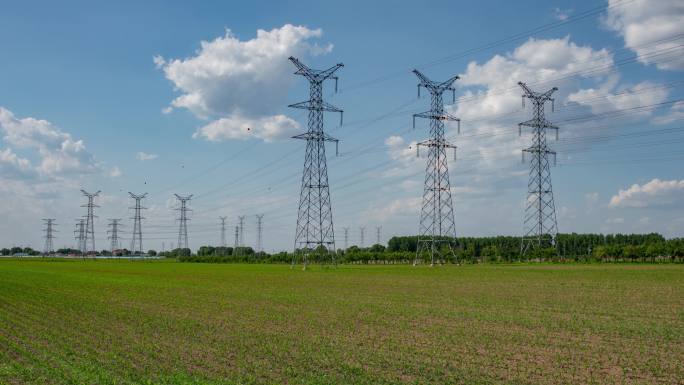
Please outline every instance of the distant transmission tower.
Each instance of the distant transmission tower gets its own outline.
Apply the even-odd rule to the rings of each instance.
[[[359,228],[360,234],[360,247],[363,248],[365,247],[365,227],[361,227]]]
[[[349,227],[343,227],[344,233],[344,250],[346,250],[348,249],[349,231]]]
[[[238,255],[240,254],[239,237],[239,226],[235,226],[235,233],[234,246],[233,253],[234,255]]]
[[[85,219],[81,218],[77,219],[76,228],[74,232],[76,241],[77,241],[77,248],[83,255],[85,252]]]
[[[221,239],[220,243],[221,247],[226,247],[226,221],[227,217],[225,216],[220,216],[219,218],[221,221]]]
[[[334,264],[335,260],[334,252],[335,245],[331,201],[330,197],[325,150],[325,142],[335,142],[337,146],[339,141],[324,132],[324,111],[340,112],[340,126],[342,122],[342,110],[324,101],[322,95],[324,81],[328,79],[334,79],[337,88],[337,77],[333,74],[344,65],[340,63],[326,70],[314,70],[301,63],[298,59],[290,56],[289,60],[298,68],[295,74],[304,76],[309,82],[310,90],[310,100],[290,105],[290,107],[309,110],[307,132],[292,138],[307,140],[304,166],[302,178],[295,239],[293,265],[297,262],[297,255],[301,253],[303,265],[305,269],[308,262],[308,254],[317,249],[323,247],[327,249]]]
[[[380,245],[381,243],[381,232],[382,226],[376,226],[376,244]]]
[[[129,192],[130,197],[134,199],[135,203],[134,207],[129,207],[134,210],[134,224],[131,243],[131,253],[134,255],[143,255],[142,236],[142,230],[141,221],[143,218],[141,215],[141,210],[146,208],[141,206],[141,200],[147,196],[147,193],[145,193],[138,195]]]
[[[179,227],[178,240],[177,248],[181,249],[184,248],[189,248],[188,244],[187,221],[189,220],[187,214],[188,210],[187,204],[191,199],[193,195],[183,196],[177,195],[179,194],[174,194],[180,203],[180,207],[175,210],[180,211],[179,223]]]
[[[94,204],[94,198],[99,195],[100,191],[93,193],[89,193],[84,190],[80,190],[88,199],[88,203],[82,206],[87,208],[83,244],[81,250],[83,253],[94,252],[96,251],[95,247],[94,226],[94,218],[96,217],[94,214],[94,208],[99,206]],[[89,241],[91,243],[88,245]]]
[[[454,160],[456,146],[449,143],[445,138],[444,121],[458,121],[460,133],[460,120],[445,112],[442,96],[445,91],[451,91],[455,102],[455,88],[451,85],[460,77],[454,76],[443,82],[437,82],[430,80],[415,68],[412,72],[419,78],[418,91],[419,98],[421,86],[431,93],[431,110],[413,115],[413,126],[417,117],[430,119],[430,139],[417,143],[417,153],[419,157],[419,148],[423,146],[428,148],[428,155],[420,220],[420,226],[416,257],[414,265],[420,260],[425,252],[429,254],[432,267],[436,259],[440,261],[444,259],[443,246],[448,249],[447,254],[455,257],[452,245],[455,237],[455,226],[447,161],[447,148],[454,148]]]
[[[53,227],[55,224],[55,219],[50,218],[43,219],[45,226],[45,237],[44,254],[49,254],[54,252],[54,247],[53,242],[54,238],[54,233],[55,231]]]
[[[258,252],[262,252],[263,250],[262,238],[263,232],[263,220],[264,214],[259,214],[261,215],[256,215],[257,223],[257,238],[256,251]]]
[[[119,228],[121,219],[108,219],[109,223],[108,225],[109,229],[108,231],[110,243],[110,250],[112,253],[116,250],[120,250],[119,232]]]
[[[521,244],[521,255],[534,248],[555,246],[555,241],[557,233],[557,221],[551,179],[549,155],[553,155],[555,164],[556,153],[547,146],[546,129],[556,130],[556,138],[558,138],[558,128],[545,118],[545,103],[551,101],[553,110],[554,99],[550,96],[558,89],[556,87],[541,93],[532,91],[524,82],[518,82],[523,91],[523,108],[526,97],[533,102],[533,118],[519,124],[519,133],[522,134],[522,126],[531,127],[533,132],[532,145],[522,151],[523,161],[525,161],[525,153],[531,154],[527,200],[524,221],[524,232]]]
[[[244,247],[244,221],[245,217],[244,215],[242,216],[238,216],[239,230],[239,245],[240,247]]]

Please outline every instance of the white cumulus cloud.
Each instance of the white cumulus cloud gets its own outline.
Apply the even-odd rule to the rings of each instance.
[[[667,89],[659,87],[648,81],[641,82],[631,87],[627,87],[617,88],[617,77],[612,77],[599,87],[593,88],[583,89],[569,95],[567,99],[570,102],[575,102],[581,105],[589,106],[594,114],[598,114],[616,110],[629,109],[661,103],[667,100],[669,93]],[[652,113],[653,109],[643,109],[638,112],[638,115],[646,116]]]
[[[115,166],[110,169],[109,176],[112,178],[117,178],[121,176],[122,176],[122,172],[119,167]]]
[[[663,124],[667,124],[684,119],[684,101],[678,101],[672,105],[669,112],[661,116],[656,117],[652,121],[653,123],[661,125]]]
[[[186,108],[199,118],[215,120],[199,129],[195,136],[209,140],[235,139],[244,137],[241,129],[246,121],[261,139],[268,140],[284,136],[294,125],[289,119],[277,113],[286,103],[287,91],[295,78],[292,74],[294,68],[287,58],[291,56],[311,56],[326,53],[332,49],[332,45],[318,46],[313,40],[322,37],[322,30],[287,24],[269,31],[259,29],[255,38],[242,41],[229,30],[222,36],[210,41],[203,41],[195,56],[183,59],[165,59],[160,56],[154,57],[154,63],[174,85],[181,94],[171,102],[170,108]]]
[[[630,1],[614,0],[609,0],[609,6],[605,24],[611,29],[617,32],[624,38],[625,46],[635,52],[639,57],[639,61],[645,64],[655,64],[659,69],[670,70],[684,70],[684,58],[681,54],[680,46],[684,32],[684,3],[680,0],[634,0]]]
[[[136,154],[136,159],[140,161],[144,161],[153,160],[159,157],[158,156],[157,154],[152,154],[146,153],[141,151]]]
[[[20,119],[16,118],[12,112],[0,106],[0,127],[4,135],[3,139],[8,144],[21,149],[35,150],[40,158],[40,162],[36,169],[40,174],[51,176],[70,174],[92,173],[101,171],[101,167],[87,150],[82,140],[76,140],[68,133],[64,132],[48,121],[29,117]]]
[[[252,119],[239,116],[234,116],[227,118],[223,118],[213,121],[197,130],[193,135],[194,138],[203,138],[212,141],[220,141],[228,139],[243,139],[256,138],[261,139],[267,142],[288,137],[298,132],[300,125],[292,119],[282,114],[277,115]]]
[[[36,176],[36,173],[29,160],[20,157],[10,149],[8,148],[0,151],[0,173],[4,178],[15,179],[19,179],[30,178]]]
[[[619,190],[618,194],[612,197],[609,204],[610,207],[627,207],[636,208],[659,207],[667,207],[684,202],[684,180],[661,180],[656,178],[647,183],[642,185],[634,184],[626,190]]]

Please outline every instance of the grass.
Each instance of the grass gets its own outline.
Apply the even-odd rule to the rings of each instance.
[[[185,264],[161,261],[78,261],[0,260],[0,384],[127,384],[131,383],[198,384],[491,384],[619,384],[684,383],[684,265],[567,265],[449,266],[436,268],[399,266],[341,266],[335,269],[290,270],[288,266]]]

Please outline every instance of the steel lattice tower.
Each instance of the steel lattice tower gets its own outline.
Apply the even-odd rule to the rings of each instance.
[[[45,218],[43,220],[45,224],[45,231],[44,229],[45,234],[44,254],[49,254],[54,252],[54,247],[53,242],[54,238],[54,233],[55,231],[53,227],[55,224],[55,219],[51,218]]]
[[[111,228],[108,231],[110,243],[110,250],[112,253],[116,250],[120,249],[119,234],[119,228],[121,219],[118,218],[114,219],[108,219],[109,223],[107,226]]]
[[[81,218],[77,219],[76,228],[74,232],[78,250],[83,254],[85,253],[85,219]]]
[[[348,249],[348,245],[349,227],[343,227],[344,235],[344,250],[346,250]]]
[[[377,226],[376,229],[376,244],[380,245],[381,243],[381,232],[382,226]]]
[[[244,247],[244,221],[245,217],[244,215],[242,216],[238,216],[238,220],[239,226],[238,224],[239,230],[239,245],[240,247]]]
[[[261,215],[256,215],[257,223],[257,236],[256,251],[258,252],[262,252],[263,250],[262,238],[263,234],[263,220],[264,214],[259,214]]]
[[[342,124],[342,110],[324,101],[322,96],[323,88],[323,81],[334,78],[337,90],[337,77],[333,74],[344,65],[340,63],[326,70],[314,70],[301,63],[298,59],[290,56],[289,60],[298,68],[295,74],[303,76],[309,81],[310,100],[290,105],[289,107],[309,110],[307,132],[292,138],[307,140],[302,179],[295,238],[293,265],[296,263],[297,255],[302,253],[302,261],[305,269],[308,262],[308,254],[320,248],[325,248],[335,263],[335,258],[334,254],[335,246],[332,211],[328,180],[327,165],[325,149],[325,142],[335,142],[337,147],[339,141],[324,132],[324,111],[340,112],[340,124]]]
[[[145,193],[138,195],[129,192],[130,197],[134,199],[135,203],[134,207],[130,207],[129,209],[134,209],[134,217],[130,218],[134,220],[134,223],[131,244],[131,252],[134,256],[137,253],[141,255],[143,254],[142,237],[142,231],[141,220],[145,218],[141,216],[141,210],[146,209],[146,208],[141,206],[141,200],[147,196],[147,193]]]
[[[414,68],[413,73],[419,78],[418,91],[419,98],[421,86],[431,93],[431,110],[413,115],[413,126],[417,117],[430,119],[430,139],[417,143],[417,153],[419,157],[419,148],[423,146],[428,148],[428,157],[424,185],[423,200],[420,219],[420,225],[415,264],[422,259],[423,253],[428,252],[432,267],[437,260],[443,260],[443,243],[448,249],[448,254],[455,257],[452,245],[455,238],[455,225],[447,161],[447,148],[454,148],[454,160],[456,146],[449,143],[445,138],[444,121],[458,121],[460,133],[460,120],[445,112],[442,96],[445,91],[451,91],[455,103],[455,89],[452,85],[460,77],[454,76],[443,82],[436,82],[431,80]]]
[[[365,247],[365,227],[361,227],[359,228],[360,234],[360,247],[363,248]]]
[[[89,193],[84,190],[81,190],[82,194],[88,198],[88,203],[82,206],[87,208],[87,212],[86,217],[84,235],[83,240],[83,244],[81,250],[84,253],[91,252],[95,252],[94,221],[95,216],[94,213],[94,208],[99,206],[94,204],[94,198],[98,196],[101,191],[98,191],[94,193]],[[88,242],[90,242],[90,246],[88,249]]]
[[[220,243],[221,247],[226,247],[226,233],[225,235],[226,229],[226,221],[227,217],[225,216],[220,216],[219,218],[221,221],[221,239]]]
[[[524,221],[524,232],[521,244],[521,254],[525,254],[530,249],[542,247],[555,247],[555,241],[557,233],[557,221],[551,179],[549,155],[553,155],[555,163],[556,152],[551,150],[547,145],[546,134],[547,129],[556,130],[556,139],[558,135],[558,128],[545,118],[545,103],[551,101],[553,110],[554,99],[550,96],[559,89],[555,87],[542,93],[532,91],[524,82],[518,82],[523,91],[523,108],[525,97],[533,102],[533,118],[519,124],[519,133],[522,134],[522,126],[531,127],[533,132],[532,145],[523,150],[523,162],[525,158],[525,153],[531,154],[527,200]]]
[[[239,226],[235,226],[235,233],[234,246],[233,253],[234,255],[238,255],[240,254],[239,239]]]
[[[193,195],[183,196],[177,195],[179,194],[174,194],[177,199],[180,203],[180,207],[175,210],[180,211],[179,224],[179,228],[177,249],[189,248],[188,243],[187,221],[189,220],[187,213],[189,211],[187,204],[191,199]]]

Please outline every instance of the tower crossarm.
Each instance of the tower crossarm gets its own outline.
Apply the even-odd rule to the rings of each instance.
[[[320,106],[310,100],[301,102],[288,105],[288,107],[295,108],[311,110],[320,111],[338,112],[343,113],[343,110],[339,108],[324,101],[320,101]]]
[[[302,63],[296,58],[291,56],[289,59],[297,68],[295,74],[304,76],[308,79],[313,82],[321,82],[329,78],[333,79],[337,81],[337,77],[333,76],[336,71],[344,66],[341,62],[325,70],[315,70],[310,68]]]
[[[455,102],[455,89],[453,86],[454,82],[460,78],[456,75],[442,82],[438,82],[430,80],[426,76],[416,69],[415,68],[412,72],[419,78],[420,82],[417,87],[418,87],[418,95],[420,98],[420,88],[422,87],[434,94],[441,94],[445,91],[452,91],[452,95]]]
[[[443,121],[454,121],[458,122],[458,131],[460,134],[460,119],[444,111],[442,113],[436,114],[432,111],[425,111],[417,114],[413,114],[413,128],[415,128],[416,117],[417,118],[433,119]]]
[[[558,87],[554,87],[544,92],[537,92],[533,91],[528,87],[526,83],[518,82],[518,85],[523,89],[523,93],[522,97],[538,101],[542,103],[549,101],[553,102],[555,99],[551,97],[554,92],[558,91]]]
[[[334,142],[336,147],[336,156],[339,155],[339,139],[333,137],[323,132],[308,132],[292,136],[292,138],[297,139],[318,141],[325,142]]]
[[[442,149],[450,148],[454,150],[454,154],[453,159],[456,160],[456,152],[457,146],[446,141],[446,140],[442,138],[440,139],[429,139],[416,143],[416,153],[417,157],[420,157],[420,147],[426,147],[430,148],[431,147],[435,148]]]
[[[541,120],[534,119],[530,119],[530,120],[523,122],[522,122],[517,125],[521,126],[532,127],[537,127],[549,129],[558,130],[558,127],[552,124],[550,121],[546,120],[541,121]]]

